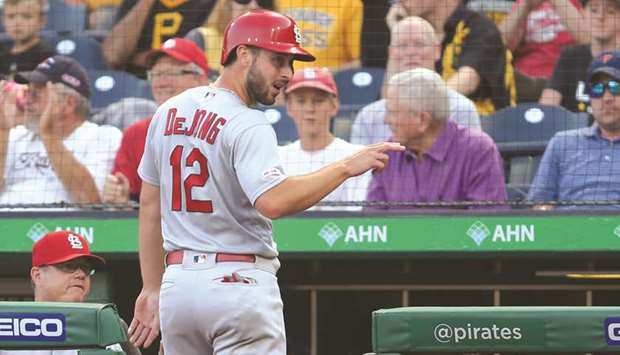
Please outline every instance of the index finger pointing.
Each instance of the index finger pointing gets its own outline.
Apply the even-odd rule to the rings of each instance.
[[[378,147],[378,151],[382,152],[389,151],[403,151],[405,150],[405,146],[404,146],[399,143],[395,142],[383,142],[385,143],[381,143]]]

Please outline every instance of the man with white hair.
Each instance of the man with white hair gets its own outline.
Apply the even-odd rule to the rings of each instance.
[[[16,81],[27,86],[20,86],[26,101],[22,106],[14,95],[0,95],[0,204],[56,204],[60,203],[87,204],[100,203],[105,177],[110,171],[122,137],[121,131],[112,126],[99,126],[86,120],[90,110],[90,84],[85,69],[73,58],[62,56],[53,56],[38,65],[33,71],[16,74]],[[5,85],[0,81],[0,87]]]
[[[386,82],[395,74],[409,69],[422,68],[433,70],[436,62],[440,57],[440,48],[437,36],[431,24],[422,18],[413,16],[403,19],[392,28],[388,63],[385,76]],[[393,134],[384,120],[386,114],[385,99],[381,99],[363,107],[357,115],[352,127],[351,142],[357,144],[370,144],[384,141]],[[475,106],[471,100],[455,91],[448,88],[448,118],[463,126],[473,128],[480,128],[480,119]],[[384,86],[384,93],[387,88],[387,82]]]
[[[449,114],[448,108],[449,96],[446,84],[436,72],[427,69],[419,68],[409,70],[396,75],[390,79],[386,99],[386,121],[393,133],[392,140],[405,146],[407,150],[398,152],[387,152],[391,163],[382,172],[373,175],[369,188],[367,200],[372,201],[447,202],[482,201],[505,201],[507,197],[505,187],[500,155],[492,139],[482,131],[460,126],[448,118]]]

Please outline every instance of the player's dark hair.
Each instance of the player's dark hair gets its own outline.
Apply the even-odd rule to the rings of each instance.
[[[237,59],[237,55],[236,52],[237,48],[234,49],[236,50],[231,51],[227,59],[223,64],[224,68],[225,67],[229,66],[235,63]],[[245,46],[248,47],[253,54],[253,55],[257,55],[260,50],[261,49],[256,47],[250,46]]]

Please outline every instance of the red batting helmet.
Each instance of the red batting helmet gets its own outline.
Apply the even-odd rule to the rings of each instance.
[[[293,19],[287,16],[272,11],[264,10],[252,10],[234,19],[227,27],[225,31],[222,50],[221,64],[224,65],[231,53],[240,45],[247,45],[261,48],[280,53],[293,54],[295,60],[306,61],[314,61],[315,57],[301,47],[302,36],[300,30]]]

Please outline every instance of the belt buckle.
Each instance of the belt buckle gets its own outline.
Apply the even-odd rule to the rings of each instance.
[[[193,255],[193,260],[192,260],[194,264],[203,264],[207,262],[208,260],[208,255],[206,254],[196,254],[198,255]]]

